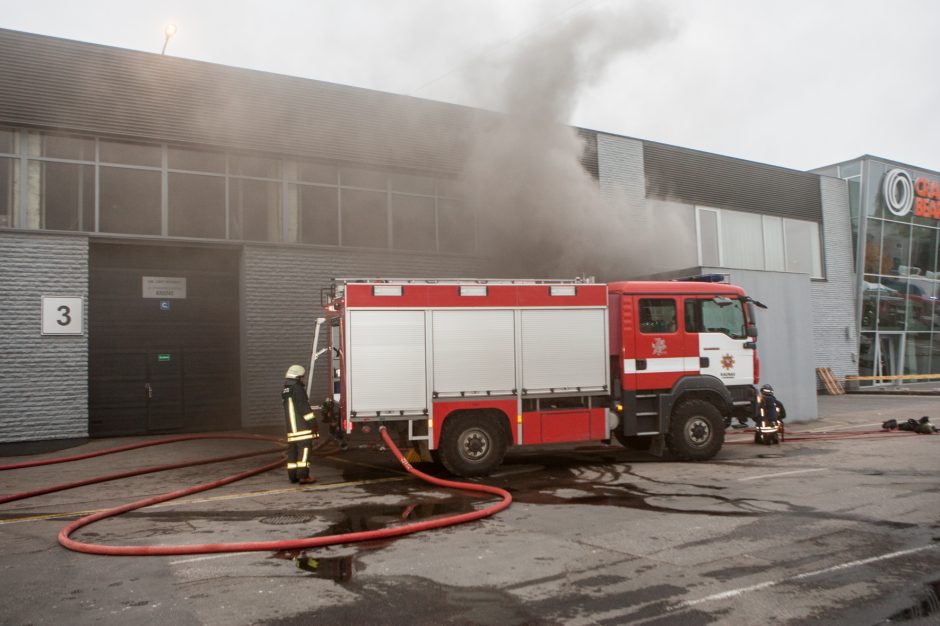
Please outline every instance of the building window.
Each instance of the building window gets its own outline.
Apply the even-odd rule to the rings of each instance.
[[[0,128],[0,154],[10,154],[14,153],[15,137],[15,130]]]
[[[162,146],[101,140],[99,144],[99,158],[102,163],[156,167],[162,167]]]
[[[178,173],[168,173],[168,235],[173,236],[224,239],[226,235],[225,206],[225,177]]]
[[[435,201],[433,197],[391,194],[393,247],[397,249],[421,251],[434,250],[436,245],[435,228]]]
[[[280,204],[280,184],[273,182],[249,179],[231,178],[229,196],[230,204],[230,238],[254,241],[280,241],[280,232],[279,208]]]
[[[301,243],[332,245],[337,245],[339,241],[338,189],[334,187],[303,185],[297,185],[300,220],[300,239]]]
[[[99,185],[99,230],[103,232],[127,234],[160,235],[162,226],[161,209],[161,173],[157,171],[111,167],[101,167]]]
[[[95,179],[93,166],[70,163],[29,161],[30,171],[36,175],[31,177],[31,183],[39,186],[35,193],[29,193],[30,214],[34,203],[38,204],[38,212],[41,222],[41,228],[52,230],[94,230]]]
[[[245,154],[229,154],[220,150],[0,128],[0,227],[65,230],[161,236],[305,243],[467,254],[477,251],[476,219],[457,198],[453,182],[428,176],[363,168],[340,168],[333,163]],[[27,157],[25,172],[19,172],[22,158]]]
[[[721,228],[722,256],[723,266],[750,269],[764,269],[764,256],[762,230],[762,216],[758,214],[730,211],[722,211]]]
[[[5,227],[10,227],[14,225],[14,217],[16,204],[14,191],[16,187],[14,183],[15,179],[15,168],[17,164],[14,159],[0,157],[0,228]]]
[[[717,210],[701,208],[697,212],[699,231],[700,264],[704,266],[709,266],[713,267],[721,265],[720,248],[719,224],[720,214]]]
[[[342,234],[341,243],[345,246],[384,248],[388,247],[388,225],[387,194],[382,192],[355,190],[343,188],[341,192],[342,222]]]
[[[456,199],[448,198],[441,198],[438,202],[438,238],[440,251],[458,254],[470,254],[477,250],[476,232],[477,233],[475,216],[468,205]]]
[[[706,207],[697,207],[697,220],[699,260],[701,266],[805,273],[814,278],[823,278],[819,225],[815,222]]]
[[[226,157],[224,153],[189,149],[173,147],[169,147],[167,151],[168,166],[169,170],[178,170],[224,174],[226,170]]]
[[[30,133],[27,140],[28,148],[27,152],[30,157],[38,157],[85,161],[95,161],[95,142],[93,138],[76,136]]]
[[[805,273],[813,277],[822,277],[821,255],[818,224],[806,221],[789,219],[784,219],[784,228],[786,252],[786,272]]]

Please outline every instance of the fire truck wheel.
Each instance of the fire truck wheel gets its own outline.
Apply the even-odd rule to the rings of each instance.
[[[636,451],[647,451],[650,449],[653,437],[647,437],[627,436],[617,430],[614,433],[617,440],[625,448]]]
[[[723,418],[719,410],[710,402],[700,399],[689,399],[678,405],[673,414],[670,429],[666,442],[669,451],[679,459],[696,461],[709,459],[715,456],[722,446],[724,438]]]
[[[472,412],[448,417],[441,436],[440,454],[442,463],[452,474],[465,477],[487,475],[501,464],[507,448],[507,442],[496,418],[486,414]]]

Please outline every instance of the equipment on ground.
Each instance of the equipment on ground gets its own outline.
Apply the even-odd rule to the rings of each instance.
[[[726,418],[751,415],[759,375],[754,304],[740,287],[719,283],[683,281],[644,281],[596,283],[592,279],[552,280],[448,279],[335,279],[323,299],[326,315],[316,325],[329,324],[329,345],[313,355],[328,354],[328,366],[313,384],[326,383],[326,400],[319,412],[331,431],[347,438],[374,434],[383,423],[402,445],[415,447],[425,460],[438,460],[452,473],[464,476],[487,475],[500,464],[509,446],[617,440],[628,447],[662,455],[666,449],[682,460],[711,459],[723,445]]]

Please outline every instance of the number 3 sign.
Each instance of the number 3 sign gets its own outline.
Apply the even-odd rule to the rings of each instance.
[[[83,319],[83,297],[42,296],[42,335],[82,335],[84,330]]]

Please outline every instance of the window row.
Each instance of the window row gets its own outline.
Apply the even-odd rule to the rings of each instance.
[[[815,278],[823,278],[819,225],[815,222],[721,209],[697,207],[696,216],[699,251],[699,262],[702,266],[803,273]]]
[[[320,163],[228,155],[224,153],[0,130],[0,153],[14,154],[22,151],[39,159],[0,155],[0,227],[80,231],[125,234],[304,243],[472,254],[476,249],[476,219],[453,195],[452,182],[423,176],[340,167]]]

